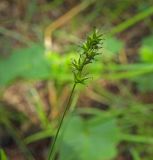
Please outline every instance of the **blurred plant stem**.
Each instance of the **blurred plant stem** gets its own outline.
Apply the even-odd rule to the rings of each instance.
[[[121,136],[124,141],[134,142],[139,143],[144,143],[153,144],[153,137],[144,136],[138,135],[124,134],[121,135]]]
[[[63,15],[59,18],[49,25],[47,27],[45,30],[44,37],[44,42],[47,49],[52,49],[52,35],[53,31],[67,23],[75,16],[80,13],[80,12],[84,10],[93,3],[97,1],[95,0],[89,0],[87,1],[83,1],[71,9],[65,14]]]
[[[110,33],[111,36],[121,32],[125,30],[130,27],[136,23],[137,23],[142,20],[146,18],[147,17],[151,16],[153,13],[153,6],[151,6],[151,7],[141,12],[134,16],[122,23],[113,28]]]

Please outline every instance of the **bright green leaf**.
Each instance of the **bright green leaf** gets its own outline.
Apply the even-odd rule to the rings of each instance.
[[[153,42],[153,36],[148,36],[150,37],[145,38],[142,43],[142,47],[141,45],[139,52],[140,56],[140,60],[144,62],[147,62],[152,63],[153,61],[153,44],[152,46]]]
[[[45,61],[44,51],[44,47],[39,44],[33,44],[32,46],[28,48],[24,48],[13,51],[13,52],[9,58],[0,60],[0,76],[1,74],[0,81],[0,85],[5,85],[18,78],[39,79],[44,79],[47,77],[49,77],[49,69],[46,59]]]
[[[106,160],[115,157],[117,153],[117,147],[116,147],[119,141],[119,130],[117,126],[116,121],[115,119],[106,119],[99,117],[101,118],[95,118],[86,121],[79,117],[74,117],[72,118],[71,118],[66,127],[63,137],[63,142],[60,149],[60,160]]]
[[[7,160],[7,158],[5,153],[1,148],[0,150],[0,160]]]

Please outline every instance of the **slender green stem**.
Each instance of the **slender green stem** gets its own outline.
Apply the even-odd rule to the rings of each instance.
[[[48,160],[53,160],[54,158],[54,151],[57,139],[61,128],[65,117],[66,115],[66,114],[70,108],[73,95],[74,91],[76,87],[77,83],[74,83],[73,87],[72,88],[68,102],[66,107],[61,118],[59,122],[59,125],[54,139],[49,152]]]
[[[141,160],[141,158],[138,151],[134,148],[130,149],[131,154],[134,160]]]
[[[110,34],[111,36],[117,33],[121,32],[130,27],[136,23],[146,18],[147,17],[151,16],[152,14],[153,16],[153,6],[151,6],[151,7],[141,12],[129,19],[122,23],[118,25],[112,29]]]
[[[146,143],[153,144],[153,137],[150,137],[138,135],[137,135],[123,134],[121,136],[123,140],[131,142],[142,143]]]

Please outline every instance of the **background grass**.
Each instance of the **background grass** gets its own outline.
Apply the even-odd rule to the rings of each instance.
[[[145,0],[125,1],[98,0],[84,1],[56,0],[48,1],[44,0],[20,1],[0,1],[0,48],[1,52],[0,57],[0,148],[2,148],[0,154],[1,160],[6,159],[5,152],[9,159],[47,159],[47,155],[49,148],[49,144],[56,132],[58,124],[59,118],[67,101],[73,79],[70,66],[71,59],[77,57],[80,50],[79,46],[85,38],[92,30],[95,25],[105,36],[104,47],[101,51],[103,55],[98,58],[95,64],[90,66],[88,71],[91,75],[92,79],[87,83],[87,88],[80,86],[75,93],[71,108],[72,108],[72,115],[68,116],[63,129],[62,139],[59,144],[57,159],[62,160],[106,160],[120,159],[127,160],[152,160],[153,155],[152,151],[153,143],[153,119],[152,115],[153,107],[153,59],[153,24],[152,20],[153,10],[153,4],[152,0],[144,1]]]

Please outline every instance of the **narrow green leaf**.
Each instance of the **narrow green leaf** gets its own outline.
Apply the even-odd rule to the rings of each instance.
[[[0,150],[0,160],[8,160],[8,159],[5,153],[1,148]]]

